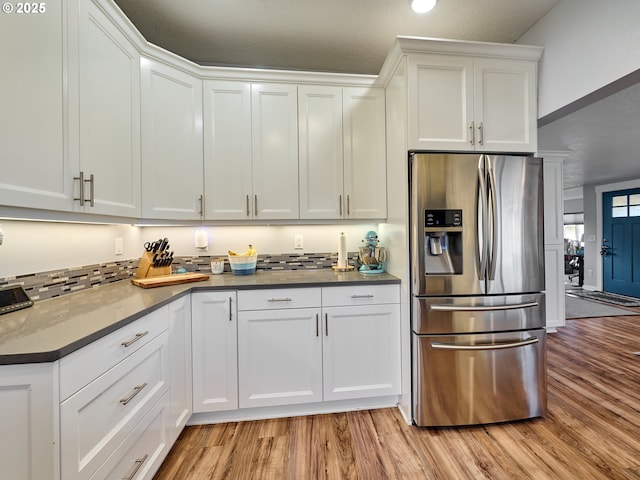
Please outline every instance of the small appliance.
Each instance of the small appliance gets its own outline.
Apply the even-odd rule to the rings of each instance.
[[[384,262],[386,259],[386,252],[384,247],[379,246],[379,240],[376,231],[368,231],[363,241],[366,245],[359,248],[359,261],[361,265],[359,271],[364,274],[378,274],[384,272]]]

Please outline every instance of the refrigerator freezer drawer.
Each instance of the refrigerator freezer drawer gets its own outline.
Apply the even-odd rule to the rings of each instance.
[[[451,297],[413,297],[412,327],[414,332],[420,334],[449,334],[495,332],[521,330],[541,328],[545,326],[545,297],[543,293],[535,294],[487,296]]]
[[[447,336],[425,336],[413,335],[414,360],[413,371],[413,414],[415,423],[420,426],[449,426],[493,423],[537,417],[545,414],[547,401],[546,380],[546,333],[544,329],[529,331]]]

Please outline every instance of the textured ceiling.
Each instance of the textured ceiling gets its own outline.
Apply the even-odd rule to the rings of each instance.
[[[396,36],[402,35],[513,43],[556,4],[559,0],[440,0],[431,12],[420,15],[412,12],[408,0],[114,0],[148,41],[202,65],[235,66],[366,74],[378,74],[385,58]]]
[[[596,102],[540,128],[537,133],[540,150],[568,151],[569,155],[564,161],[564,176],[563,185],[566,190],[588,184],[596,184],[611,183],[640,177],[640,150],[638,146],[640,139],[640,84],[636,84]]]

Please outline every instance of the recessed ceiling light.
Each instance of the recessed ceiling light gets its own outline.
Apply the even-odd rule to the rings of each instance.
[[[411,0],[411,6],[414,12],[419,13],[424,13],[428,12],[434,8],[438,0]]]

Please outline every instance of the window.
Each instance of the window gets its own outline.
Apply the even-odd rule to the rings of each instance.
[[[611,214],[612,218],[636,217],[640,216],[640,194],[632,194],[630,195],[620,195],[612,197],[612,209]]]

